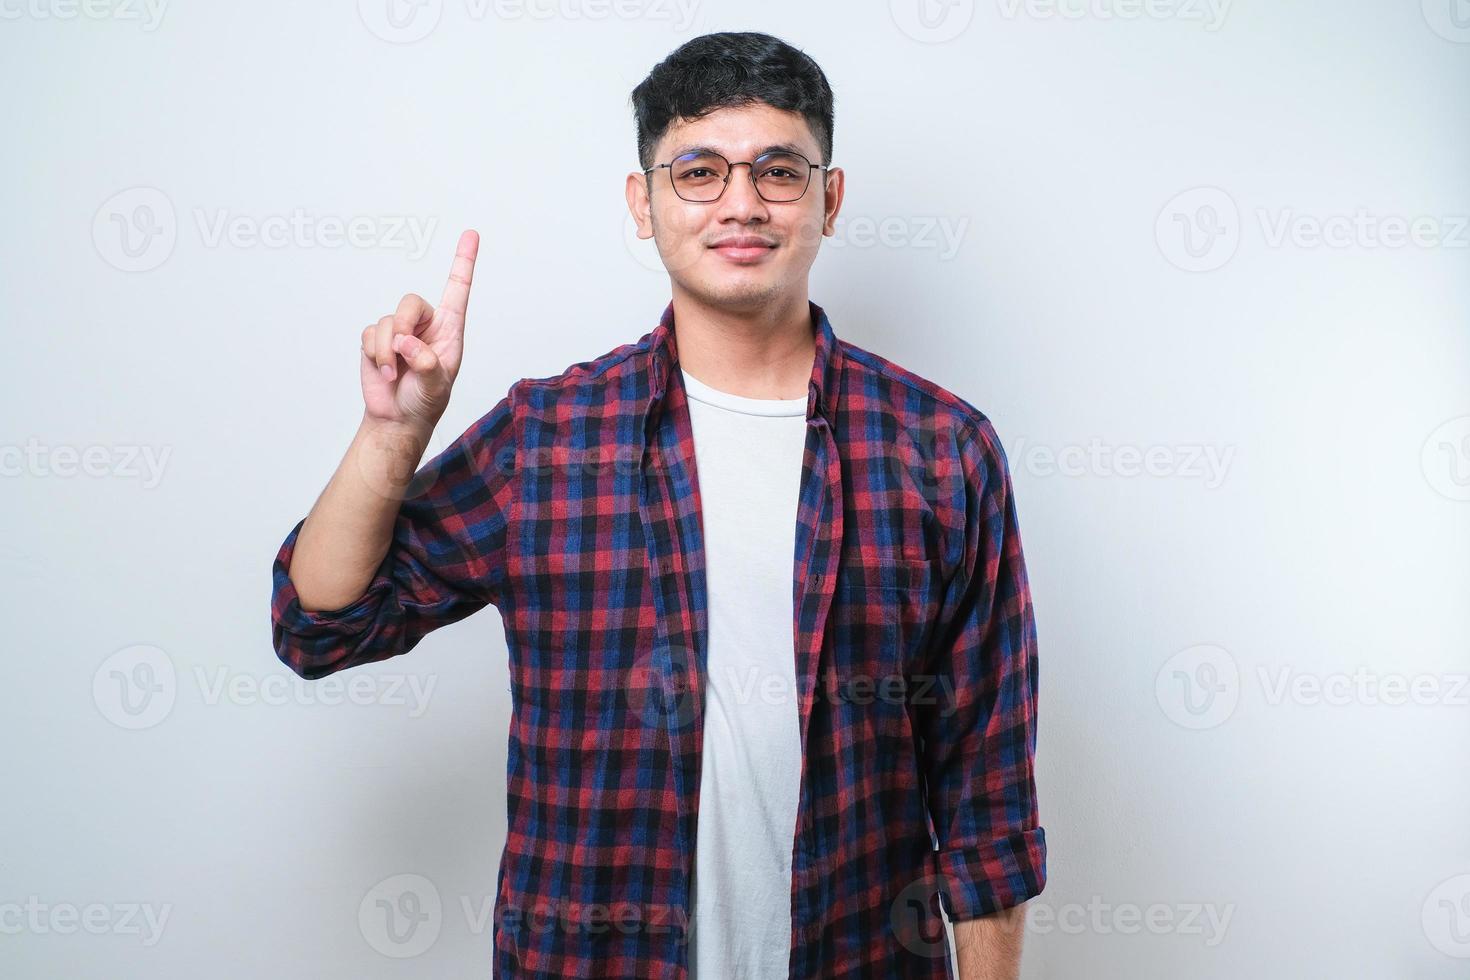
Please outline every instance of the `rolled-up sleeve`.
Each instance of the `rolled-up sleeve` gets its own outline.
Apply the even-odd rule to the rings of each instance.
[[[498,603],[506,581],[505,565],[507,520],[515,490],[514,389],[417,472],[395,519],[390,546],[363,596],[345,607],[328,611],[303,609],[288,571],[304,518],[294,524],[274,559],[271,609],[274,647],[280,660],[303,678],[315,679],[352,666],[379,661],[410,651],[429,631],[465,618],[487,604]]]
[[[942,902],[951,921],[967,920],[1015,906],[1042,892],[1045,882],[1045,837],[1039,819],[1034,770],[1037,723],[1038,662],[1035,626],[1014,498],[1005,455],[989,421],[982,418],[957,436],[965,514],[964,554],[945,587],[935,638],[927,663],[939,695],[917,712],[927,802],[937,841]]]

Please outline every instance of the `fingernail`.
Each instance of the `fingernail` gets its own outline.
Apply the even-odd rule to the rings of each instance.
[[[385,380],[391,381],[394,379],[394,375],[392,366],[385,364],[380,366],[380,372]]]

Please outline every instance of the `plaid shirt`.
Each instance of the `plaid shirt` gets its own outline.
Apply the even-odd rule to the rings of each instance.
[[[693,440],[670,303],[655,330],[548,378],[522,378],[493,408],[421,469],[397,516],[390,548],[364,596],[338,611],[303,611],[287,573],[300,523],[286,537],[273,566],[272,634],[279,659],[304,678],[405,654],[431,631],[493,603],[501,613],[508,646],[513,708],[508,747],[508,831],[496,883],[493,976],[687,978],[707,644],[707,599]],[[792,861],[790,977],[952,977],[941,911],[957,922],[1013,906],[1038,894],[1045,884],[1045,846],[1034,782],[1038,666],[1034,623],[1010,474],[989,419],[962,398],[834,335],[823,308],[811,303],[817,350],[810,380],[793,573],[796,692],[803,761]]]

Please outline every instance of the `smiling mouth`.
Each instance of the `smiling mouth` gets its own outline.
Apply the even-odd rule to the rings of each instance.
[[[747,263],[759,260],[769,253],[775,250],[775,245],[754,244],[756,245],[718,245],[712,246],[713,250],[725,258],[732,261]]]

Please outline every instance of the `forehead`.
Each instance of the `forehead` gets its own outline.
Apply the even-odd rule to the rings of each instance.
[[[757,103],[753,105],[718,109],[698,119],[677,119],[659,141],[658,154],[660,159],[698,147],[713,149],[733,159],[750,159],[773,147],[785,147],[797,150],[816,162],[819,151],[815,139],[805,119],[800,114]]]

